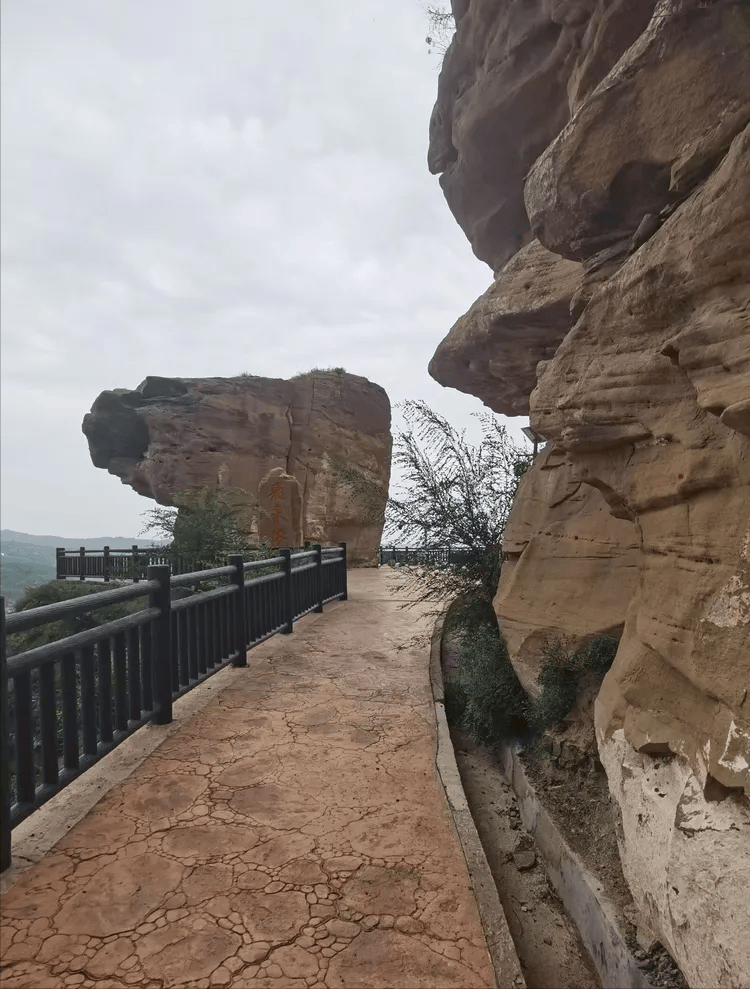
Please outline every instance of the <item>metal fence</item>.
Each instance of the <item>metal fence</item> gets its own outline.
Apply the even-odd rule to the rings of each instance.
[[[245,666],[247,650],[278,632],[292,633],[294,621],[336,599],[347,599],[346,544],[296,553],[280,549],[278,557],[250,562],[231,555],[228,566],[174,576],[165,564],[149,564],[146,581],[5,616],[5,600],[0,597],[0,706],[0,781],[2,792],[0,831],[0,872],[10,866],[11,829],[135,731],[147,723],[166,724],[172,720],[172,702],[226,665]],[[7,636],[53,622],[88,614],[113,604],[145,598],[141,611],[8,657]],[[208,582],[218,586],[183,597],[184,589]]]
[[[409,565],[426,563],[435,566],[444,566],[469,562],[472,558],[472,553],[467,547],[455,546],[385,547],[380,546],[380,565]]]
[[[148,567],[152,565],[168,565],[173,575],[179,575],[205,569],[203,561],[191,561],[180,558],[174,559],[167,554],[164,548],[154,547],[139,547],[137,544],[128,549],[111,549],[107,546],[94,550],[83,547],[73,550],[60,547],[56,548],[56,579],[103,580],[132,580],[136,582],[146,579]]]

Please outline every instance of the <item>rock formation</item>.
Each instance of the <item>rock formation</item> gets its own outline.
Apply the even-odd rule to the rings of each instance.
[[[355,465],[365,477],[388,489],[391,447],[389,399],[382,388],[364,378],[347,373],[313,372],[288,380],[243,375],[235,378],[176,378],[148,377],[134,390],[118,389],[101,393],[82,422],[94,465],[120,477],[140,494],[169,506],[178,492],[194,488],[218,490],[243,520],[250,535],[258,537],[258,504],[273,495],[262,484],[274,470],[283,482],[296,483],[302,498],[301,538],[311,542],[334,543],[346,540],[350,563],[375,565],[383,525],[365,514],[338,478],[337,463]],[[299,522],[284,516],[284,532],[299,531]]]
[[[623,626],[619,650],[596,703],[597,742],[617,811],[623,869],[638,907],[642,937],[660,939],[674,955],[692,986],[741,986],[750,983],[750,927],[746,918],[750,870],[750,99],[750,7],[734,0],[622,0],[465,1],[454,4],[458,32],[445,58],[431,129],[430,164],[477,255],[492,266],[496,282],[441,343],[429,370],[438,380],[477,395],[494,410],[516,415],[529,409],[532,426],[550,441],[522,485],[504,538],[507,556],[495,605],[521,679],[533,691],[541,641],[550,632],[578,639]]]

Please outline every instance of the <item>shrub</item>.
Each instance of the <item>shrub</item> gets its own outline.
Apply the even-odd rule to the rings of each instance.
[[[298,378],[305,377],[316,374],[334,374],[338,376],[341,376],[347,373],[345,368],[340,366],[332,367],[321,367],[315,366],[306,371],[300,372],[294,375],[294,378]]]
[[[572,655],[565,642],[559,638],[549,639],[543,648],[543,659],[538,679],[542,692],[533,705],[532,720],[535,731],[539,736],[547,729],[564,720],[574,706],[581,679],[589,673],[602,678],[611,666],[618,647],[618,640],[613,637],[605,636],[594,639]]]
[[[172,560],[182,559],[194,562],[202,568],[207,568],[225,565],[227,556],[236,552],[248,558],[253,549],[241,525],[238,515],[223,498],[238,495],[246,502],[245,513],[250,515],[258,509],[242,489],[228,489],[222,492],[223,499],[217,491],[200,489],[180,491],[173,499],[176,508],[157,507],[141,514],[147,520],[141,534],[156,530],[160,537],[169,541],[163,553]]]
[[[494,748],[507,741],[525,739],[529,733],[529,700],[519,681],[510,660],[505,642],[500,634],[493,614],[492,619],[473,623],[470,632],[460,618],[457,627],[459,666],[451,682],[450,701],[454,715],[460,710],[458,726],[469,732],[477,743]],[[446,711],[448,714],[448,697],[446,693]]]

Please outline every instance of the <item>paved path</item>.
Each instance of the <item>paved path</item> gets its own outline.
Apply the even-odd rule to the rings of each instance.
[[[393,989],[493,987],[495,982],[464,860],[435,766],[435,717],[429,682],[428,647],[410,644],[415,634],[430,629],[414,610],[401,611],[389,591],[390,571],[369,570],[350,573],[350,600],[297,623],[293,636],[277,636],[249,653],[247,671],[237,671],[229,686],[158,748],[5,893],[2,904],[2,989],[72,986],[213,987],[295,989]]]

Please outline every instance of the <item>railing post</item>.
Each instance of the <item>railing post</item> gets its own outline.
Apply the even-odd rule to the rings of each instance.
[[[107,582],[109,581],[110,553],[110,549],[109,546],[104,546],[103,551],[103,563],[104,581]]]
[[[342,578],[343,592],[340,596],[340,600],[348,600],[347,568],[347,546],[346,542],[340,542],[340,546],[342,550],[343,557],[342,562]]]
[[[282,634],[289,634],[293,632],[294,616],[294,612],[292,582],[292,571],[291,548],[279,549],[279,553],[284,559],[283,570],[285,575],[282,582],[283,608],[283,612],[286,618],[286,624],[281,630]]]
[[[170,589],[171,575],[169,566],[148,566],[148,581],[158,581],[160,586],[149,593],[149,607],[157,607],[161,613],[154,621],[155,636],[153,643],[154,699],[154,723],[159,724],[169,724],[172,720],[171,632],[171,594]]]
[[[0,806],[0,873],[10,867],[11,861],[10,789],[10,760],[8,686],[5,611],[5,598],[0,596],[0,793],[1,797]]]
[[[64,556],[65,550],[59,546],[56,550],[56,580],[64,579],[64,575],[63,571],[64,567]]]
[[[317,602],[315,609],[315,613],[323,613],[323,568],[322,545],[318,544],[313,547],[316,553],[315,562],[316,566],[315,579],[316,596]]]
[[[132,555],[133,582],[139,582],[139,572],[138,549],[138,545],[133,545],[131,549]]]
[[[86,551],[84,546],[81,546],[79,553],[79,570],[80,568],[79,578],[82,582],[85,578]]]
[[[239,667],[247,667],[247,652],[245,606],[244,567],[244,561],[242,555],[229,555],[229,565],[233,566],[235,570],[230,579],[231,583],[235,585],[237,589],[235,593],[234,626],[234,632],[235,644],[238,654],[232,661],[232,666]]]

